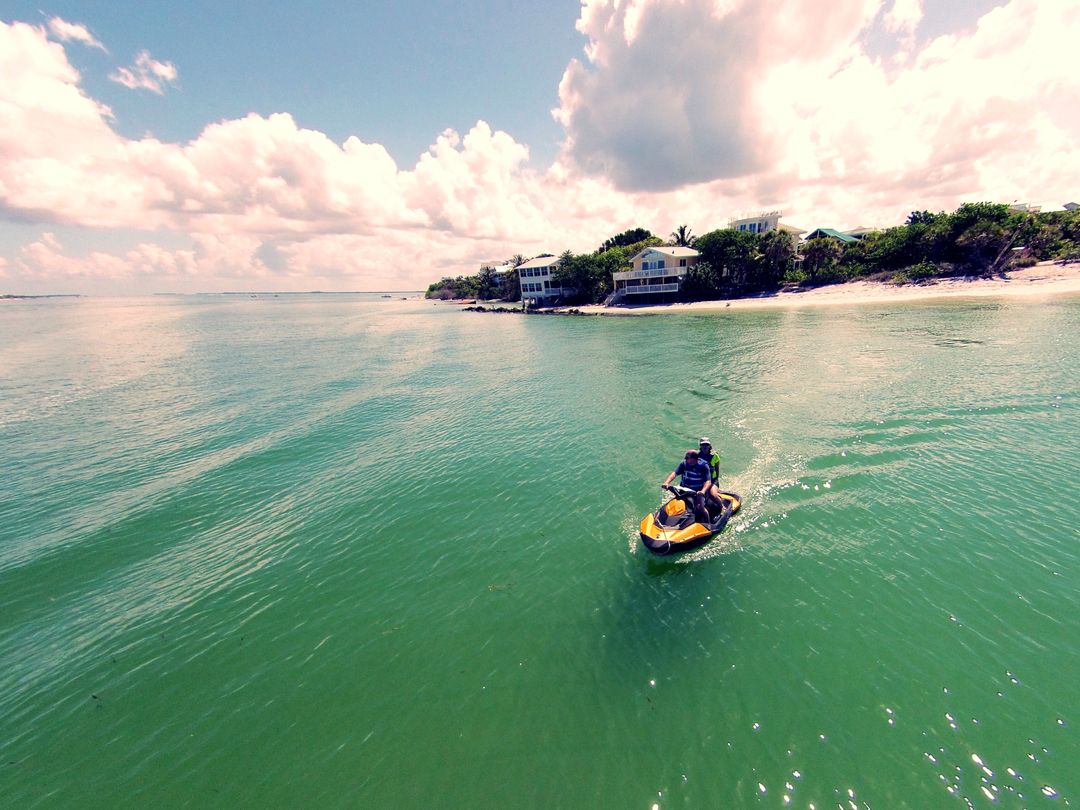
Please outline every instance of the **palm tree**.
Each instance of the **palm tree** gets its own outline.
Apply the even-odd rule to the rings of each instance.
[[[696,237],[691,236],[691,229],[686,225],[680,225],[670,234],[669,239],[674,246],[691,247],[696,239]]]

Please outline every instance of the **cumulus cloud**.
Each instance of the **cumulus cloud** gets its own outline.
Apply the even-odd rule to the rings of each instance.
[[[923,0],[893,0],[892,6],[885,16],[884,21],[887,30],[911,35],[923,18]]]
[[[274,275],[258,255],[261,244],[259,240],[239,235],[194,234],[191,248],[169,250],[152,242],[145,242],[123,252],[94,251],[81,255],[70,255],[54,232],[43,232],[37,239],[22,247],[14,261],[8,275],[33,280],[45,279],[62,282],[105,281],[136,283],[142,279],[177,282],[182,280],[213,278],[233,281],[239,279],[249,280],[266,278]]]
[[[713,0],[637,0],[631,3],[593,0],[585,3],[578,27],[589,39],[586,64],[576,60],[569,65],[559,87],[560,105],[553,114],[567,129],[567,153],[583,172],[611,177],[622,189],[658,191],[693,183],[744,176],[766,167],[777,146],[771,130],[771,108],[761,86],[772,64],[785,61],[840,62],[850,55],[855,37],[877,14],[877,4],[866,0],[835,0],[826,14],[806,3],[781,0],[752,0],[718,3]]]
[[[1080,87],[1080,76],[1060,56],[1080,34],[1080,12],[1070,5],[1015,0],[984,15],[973,32],[944,36],[925,45],[901,70],[868,55],[859,38],[879,19],[903,41],[922,20],[920,0],[837,0],[826,15],[794,0],[638,0],[634,3],[586,2],[578,27],[589,37],[586,63],[572,62],[563,76],[556,116],[568,128],[564,159],[577,170],[613,178],[621,189],[655,191],[699,183],[728,197],[757,196],[761,204],[787,201],[806,211],[849,218],[879,217],[890,199],[894,209],[941,200],[948,206],[969,195],[1012,198],[1061,194],[1078,181],[1077,116],[1068,116]],[[1053,165],[1030,157],[1054,149]]]
[[[254,258],[272,254],[283,272],[334,276],[334,272],[379,273],[418,285],[433,272],[461,272],[497,255],[590,246],[612,227],[628,228],[654,209],[616,192],[603,181],[575,178],[555,167],[545,173],[528,168],[528,148],[482,121],[463,134],[447,129],[411,169],[400,169],[384,147],[352,137],[339,144],[320,132],[299,127],[289,114],[257,115],[212,124],[186,144],[120,137],[110,126],[110,111],[85,94],[63,51],[35,27],[19,24],[0,27],[0,66],[12,80],[0,86],[0,124],[0,210],[10,218],[111,229],[168,230],[191,234],[200,273],[216,266],[256,278],[269,271]],[[23,267],[68,267],[39,245],[33,262],[26,256]],[[145,251],[111,264],[96,256],[94,268],[111,267],[121,278],[123,261],[150,267]],[[203,239],[231,237],[229,259]],[[347,285],[364,286],[358,278]]]
[[[50,33],[58,39],[65,42],[72,41],[79,42],[89,47],[98,49],[104,52],[108,52],[104,45],[95,37],[85,25],[78,23],[71,23],[57,16],[53,16],[47,22],[47,26]]]
[[[117,68],[113,73],[109,74],[109,79],[130,89],[145,89],[162,96],[166,84],[175,84],[178,77],[178,71],[172,63],[159,61],[153,58],[148,51],[142,50],[137,53],[133,66]]]
[[[384,146],[351,137],[342,142],[298,125],[287,112],[214,122],[186,144],[118,135],[110,109],[85,92],[52,27],[0,24],[0,217],[42,224],[43,235],[0,261],[6,279],[117,279],[124,284],[171,279],[206,289],[250,285],[268,289],[420,288],[436,277],[475,271],[481,262],[511,255],[591,250],[609,235],[640,224],[662,234],[685,222],[699,232],[721,226],[735,211],[784,206],[788,220],[807,227],[894,224],[914,208],[951,209],[966,199],[1065,201],[1080,183],[1080,76],[1060,57],[1080,35],[1080,10],[1061,4],[1010,0],[962,31],[913,46],[923,9],[920,0],[838,0],[824,16],[793,0],[585,0],[578,26],[589,38],[583,58],[570,63],[560,83],[557,116],[567,129],[564,150],[552,167],[531,166],[527,145],[481,121],[465,132],[445,130],[413,166],[398,166]],[[131,250],[100,250],[73,256],[53,234],[67,225],[101,229],[102,239],[131,229],[179,234],[164,248],[149,237]],[[891,31],[904,60],[868,53],[862,42],[868,31]]]

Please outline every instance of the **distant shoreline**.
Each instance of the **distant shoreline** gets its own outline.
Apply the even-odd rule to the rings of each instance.
[[[916,302],[956,298],[1019,297],[1048,297],[1073,294],[1080,295],[1080,263],[1061,264],[1052,262],[1045,262],[1034,266],[1010,271],[1002,277],[988,278],[963,277],[939,279],[929,283],[897,285],[885,282],[855,281],[806,289],[799,289],[752,297],[682,303],[611,307],[600,305],[584,305],[574,308],[585,314],[629,316],[665,313],[692,313],[736,310],[785,309],[819,306]]]
[[[65,298],[78,298],[83,296],[79,294],[43,294],[35,295],[13,294],[0,294],[0,300],[27,300],[42,299]]]

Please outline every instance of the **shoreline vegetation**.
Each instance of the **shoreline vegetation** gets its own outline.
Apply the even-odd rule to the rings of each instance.
[[[862,280],[811,288],[793,288],[735,299],[723,299],[609,307],[602,305],[588,305],[527,310],[498,301],[477,301],[474,306],[464,306],[463,311],[502,313],[625,317],[644,316],[665,313],[699,313],[870,304],[914,303],[947,299],[1046,297],[1062,295],[1080,295],[1080,263],[1046,262],[1012,271],[995,278],[971,277],[953,277],[918,283],[900,284]]]
[[[558,259],[553,285],[577,290],[575,295],[541,311],[557,314],[649,314],[659,312],[912,300],[943,297],[1030,294],[1048,295],[1080,291],[1080,210],[1034,212],[994,203],[966,203],[951,214],[913,211],[904,225],[865,233],[862,238],[842,240],[825,235],[798,243],[792,235],[781,230],[758,234],[720,228],[694,238],[686,226],[680,226],[666,243],[643,228],[635,228],[606,240],[594,253],[576,255],[567,250]],[[612,273],[629,268],[631,258],[643,248],[664,244],[691,246],[699,252],[700,261],[686,270],[679,294],[634,304],[604,305],[612,291]],[[424,297],[437,300],[502,302],[520,307],[520,282],[515,268],[526,260],[519,254],[500,271],[485,265],[477,275],[445,278],[429,286]]]

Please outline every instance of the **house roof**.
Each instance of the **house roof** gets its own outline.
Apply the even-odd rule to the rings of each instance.
[[[778,223],[777,228],[778,230],[789,233],[796,236],[803,234],[806,230],[795,226],[783,223]]]
[[[555,256],[546,256],[532,259],[521,264],[518,269],[524,268],[545,267],[558,264],[559,259]]]
[[[677,246],[657,246],[655,247],[648,247],[643,249],[633,256],[630,260],[632,262],[636,260],[646,253],[653,252],[677,258],[700,256],[699,252],[693,248]]]
[[[848,243],[857,241],[854,237],[831,228],[817,228],[807,236],[807,240],[817,238],[833,238],[843,242]]]

